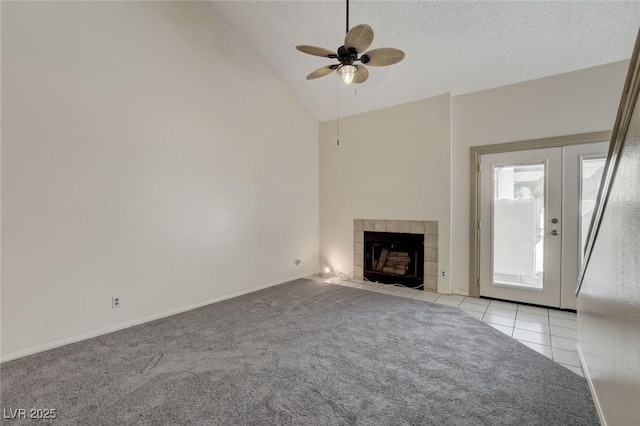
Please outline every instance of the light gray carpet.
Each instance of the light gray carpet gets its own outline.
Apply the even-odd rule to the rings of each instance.
[[[1,408],[57,408],[59,424],[102,424],[313,425],[582,425],[599,424],[585,379],[457,309],[393,296],[307,280],[298,280],[182,314],[2,364]]]

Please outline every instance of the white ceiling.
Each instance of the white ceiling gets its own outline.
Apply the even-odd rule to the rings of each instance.
[[[215,1],[211,3],[215,10],[245,41],[318,120],[323,121],[337,118],[339,90],[339,116],[346,116],[446,93],[461,94],[478,91],[630,58],[640,23],[640,2],[593,2],[573,1],[551,2],[371,1],[350,0],[350,27],[362,23],[371,24],[376,34],[371,48],[396,47],[407,53],[405,60],[390,67],[369,67],[370,75],[368,81],[358,86],[356,95],[353,86],[342,86],[336,73],[310,82],[304,78],[310,72],[336,60],[306,55],[294,49],[297,44],[306,44],[335,49],[342,45],[346,29],[345,1]]]

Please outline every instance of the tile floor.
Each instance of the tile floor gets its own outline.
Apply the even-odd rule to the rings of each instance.
[[[576,313],[493,300],[476,298],[459,295],[442,295],[429,291],[424,291],[377,283],[353,281],[343,281],[338,278],[327,278],[309,277],[309,278],[331,283],[378,292],[455,307],[478,319],[486,322],[491,326],[562,365],[583,377],[582,369],[576,351],[577,327],[577,317]]]

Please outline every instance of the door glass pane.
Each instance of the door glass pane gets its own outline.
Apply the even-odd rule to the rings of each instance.
[[[544,253],[545,177],[545,162],[540,163],[493,166],[493,284],[539,288],[543,288]]]
[[[602,157],[600,158],[588,158],[590,159],[581,158],[581,177],[580,194],[581,204],[580,208],[581,222],[580,232],[581,238],[580,252],[581,266],[582,262],[590,225],[603,172],[606,158]]]

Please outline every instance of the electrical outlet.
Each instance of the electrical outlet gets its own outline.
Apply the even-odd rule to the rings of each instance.
[[[112,297],[112,308],[119,308],[121,305],[120,298],[118,297]]]
[[[441,270],[441,277],[445,278],[446,276],[445,270]]]
[[[294,262],[297,267],[301,262],[301,259],[294,259]]]

